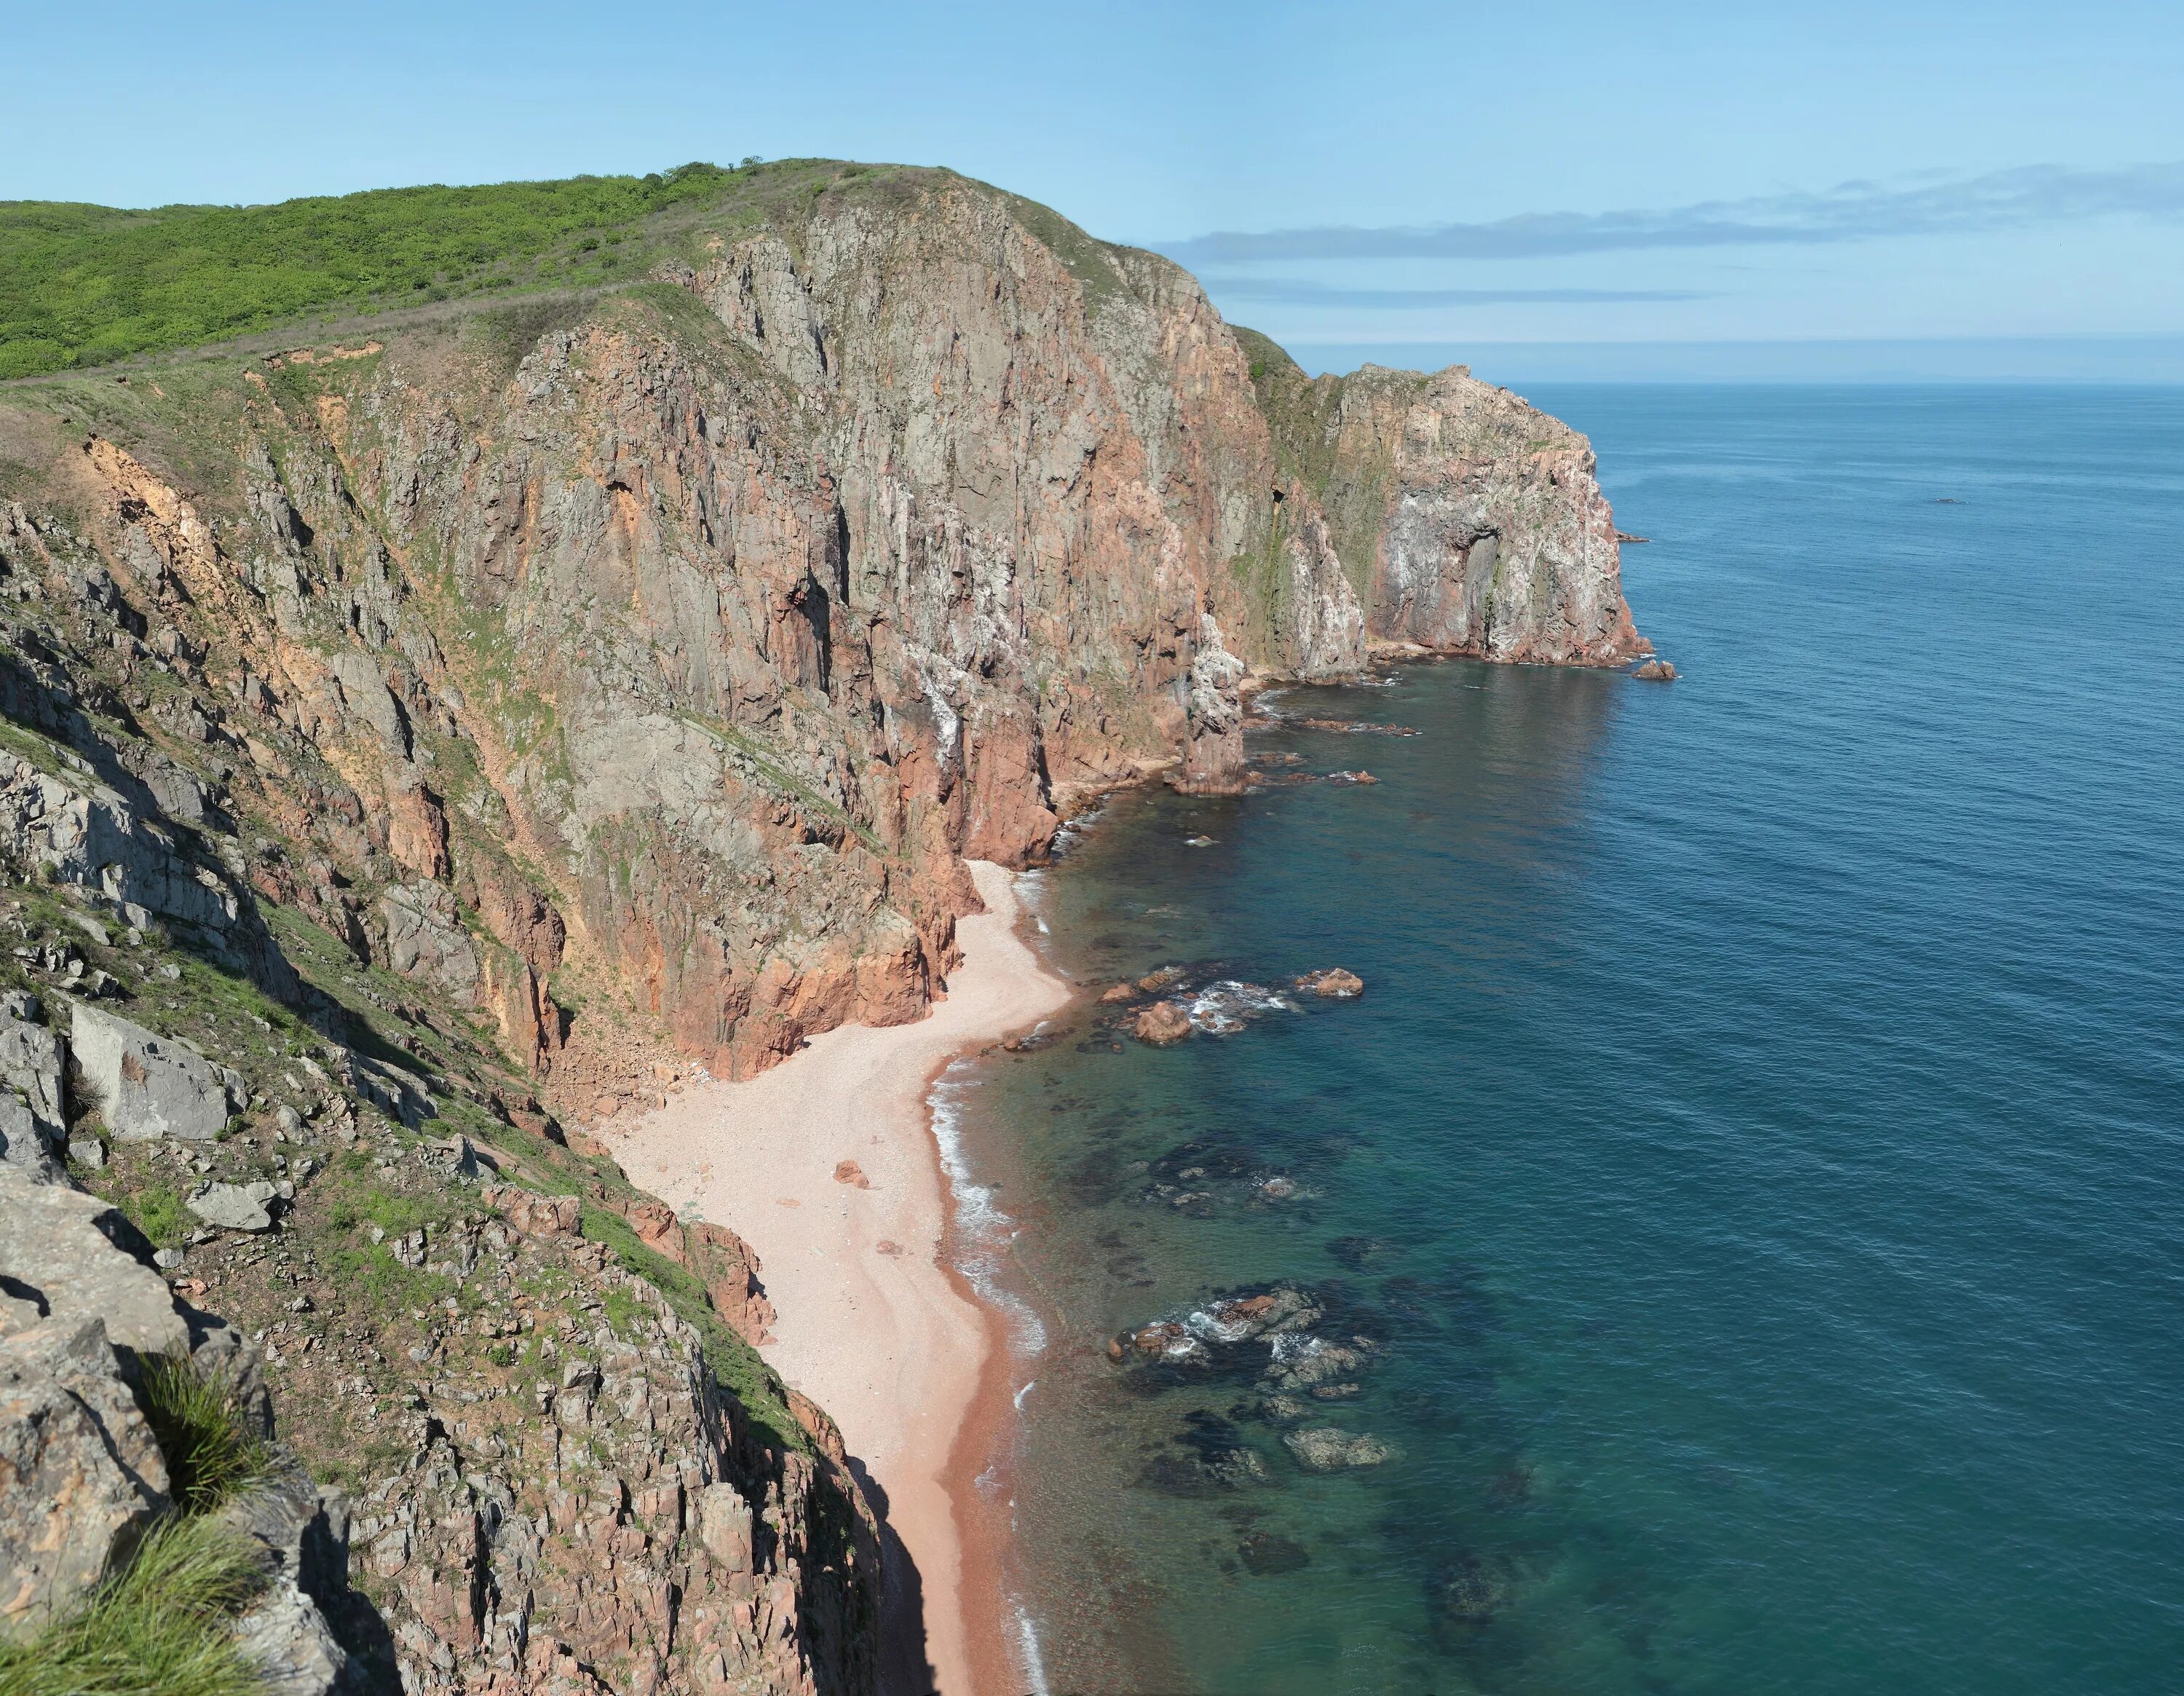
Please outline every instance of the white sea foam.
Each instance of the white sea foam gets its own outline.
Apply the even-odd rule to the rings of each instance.
[[[952,1193],[960,1243],[956,1264],[978,1297],[1003,1314],[1013,1353],[1028,1357],[1042,1354],[1047,1342],[1045,1328],[1035,1309],[1006,1287],[1000,1276],[1000,1262],[1016,1231],[1015,1223],[996,1203],[993,1189],[973,1180],[962,1146],[960,1115],[971,1091],[981,1086],[972,1062],[960,1058],[944,1069],[928,1096],[928,1111],[940,1161]]]
[[[1247,1022],[1270,1012],[1294,1010],[1293,1004],[1279,993],[1261,985],[1234,980],[1219,980],[1200,990],[1190,1004],[1189,1013],[1194,1026],[1210,1035],[1228,1035],[1242,1029]]]
[[[1022,1668],[1030,1696],[1051,1696],[1051,1690],[1047,1680],[1037,1628],[1022,1603],[1012,1598],[1011,1604],[1016,1623]]]
[[[1012,1398],[1013,1404],[1017,1410],[1021,1411],[1025,1399],[1039,1381],[1035,1379],[1028,1381],[1017,1391]]]

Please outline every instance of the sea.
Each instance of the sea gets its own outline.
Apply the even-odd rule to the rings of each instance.
[[[2184,1689],[2184,388],[1622,386],[1540,388],[1528,397],[1591,435],[1622,528],[1626,592],[1679,680],[1454,661],[1387,667],[1361,685],[1273,690],[1249,741],[1263,785],[1235,799],[1128,791],[1078,823],[1023,889],[1054,961],[1095,988],[1162,974],[1197,1028],[1169,1048],[1134,1040],[1131,1007],[1085,998],[1025,1048],[958,1065],[934,1098],[959,1181],[980,1201],[966,1253],[1017,1315],[1012,1453],[985,1481],[1010,1515],[1027,1690],[1258,1696],[1856,1693],[2133,1696]],[[1363,979],[1354,999],[1300,991],[1300,976],[1337,967]]]

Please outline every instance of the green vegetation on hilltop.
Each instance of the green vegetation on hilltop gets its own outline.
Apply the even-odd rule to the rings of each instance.
[[[499,290],[593,286],[640,277],[678,209],[730,209],[739,200],[760,215],[772,204],[866,174],[862,168],[816,160],[728,169],[698,163],[644,176],[585,176],[555,181],[390,189],[252,207],[177,206],[137,212],[64,203],[0,202],[0,379],[45,373],[232,337],[329,308],[368,313]]]

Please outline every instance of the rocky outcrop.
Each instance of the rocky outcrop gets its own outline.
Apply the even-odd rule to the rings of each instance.
[[[110,1568],[125,1560],[169,1501],[166,1465],[98,1317],[80,1316],[35,1322],[0,1337],[0,1634],[22,1638],[73,1612]]]
[[[197,1509],[181,1487],[206,1457],[195,1449],[169,1454],[150,1410],[149,1375],[157,1370],[198,1374],[259,1423],[254,1442],[271,1437],[255,1354],[216,1319],[181,1309],[159,1275],[139,1258],[149,1247],[110,1204],[60,1183],[39,1184],[0,1170],[0,1636],[29,1643],[91,1604],[100,1587],[126,1567],[153,1531]],[[365,1609],[348,1588],[344,1502],[320,1490],[288,1451],[273,1447],[219,1515],[259,1556],[256,1598],[229,1628],[248,1659],[283,1696],[328,1696],[343,1688],[350,1659],[321,1609]]]
[[[1253,332],[1241,332],[1283,471],[1312,503],[1362,600],[1369,635],[1390,647],[1509,661],[1618,666],[1652,651],[1637,632],[1621,589],[1618,538],[1587,439],[1505,389],[1476,380],[1461,365],[1428,376],[1368,365],[1351,376],[1308,378],[1276,345]]]

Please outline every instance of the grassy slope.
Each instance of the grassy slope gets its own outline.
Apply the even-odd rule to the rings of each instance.
[[[365,315],[457,297],[613,284],[638,278],[701,218],[714,228],[762,221],[789,204],[857,178],[888,178],[900,168],[789,160],[729,170],[699,163],[644,177],[581,177],[557,181],[393,189],[252,207],[169,207],[144,212],[54,203],[0,203],[0,378],[40,374],[214,341],[331,310]]]

